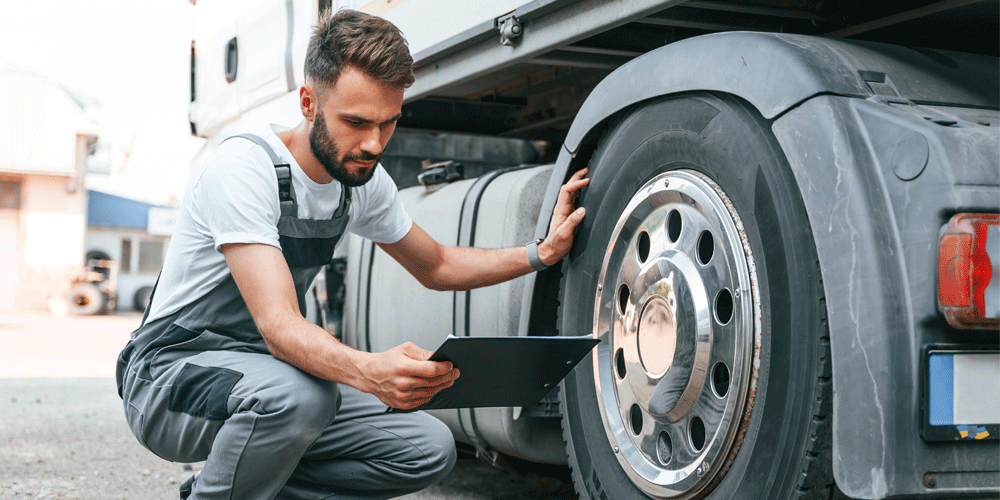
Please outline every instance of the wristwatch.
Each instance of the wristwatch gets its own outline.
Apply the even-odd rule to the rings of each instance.
[[[541,261],[538,255],[537,245],[544,240],[539,238],[526,243],[528,261],[535,271],[540,271],[546,269],[548,266]]]

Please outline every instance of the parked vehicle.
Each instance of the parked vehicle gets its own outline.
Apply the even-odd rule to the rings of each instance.
[[[78,315],[89,315],[102,314],[115,310],[117,302],[117,284],[118,263],[102,252],[88,252],[85,258],[86,265],[72,280],[69,294],[66,298],[69,312]]]
[[[456,294],[427,291],[372,242],[348,239],[343,341],[357,348],[379,352],[409,339],[432,350],[447,336],[592,335],[603,342],[537,407],[435,411],[460,440],[495,462],[505,457],[570,465],[580,498],[853,498],[995,496],[1000,492],[1000,350],[998,346],[1000,231],[1000,106],[997,52],[998,6],[996,1],[810,2],[795,0],[592,0],[335,2],[381,15],[400,26],[414,51],[417,81],[407,92],[397,134],[385,156],[410,214],[430,235],[447,244],[510,247],[544,236],[558,188],[574,171],[589,167],[591,182],[578,201],[588,210],[571,255],[556,267],[496,286]],[[298,123],[297,91],[308,30],[327,1],[287,1],[212,8],[215,29],[192,43],[192,133],[217,141],[253,123]],[[421,160],[464,162],[470,178],[425,186],[415,184]]]

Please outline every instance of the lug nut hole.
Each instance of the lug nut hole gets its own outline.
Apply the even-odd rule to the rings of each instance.
[[[732,293],[727,289],[723,289],[716,295],[715,306],[715,317],[719,324],[724,325],[728,324],[732,318],[734,310],[734,303]]]
[[[667,227],[668,237],[671,243],[676,243],[680,236],[682,228],[682,220],[681,215],[678,210],[671,210],[668,216]]]
[[[696,416],[691,418],[689,425],[689,430],[692,448],[697,452],[700,452],[704,447],[706,435],[705,434],[705,425],[701,418]]]
[[[649,256],[650,246],[650,239],[649,235],[647,231],[644,230],[639,233],[637,244],[637,256],[640,263],[645,263]]]
[[[698,242],[698,260],[703,265],[707,265],[711,260],[714,254],[714,238],[711,232],[706,230],[700,234]]]
[[[712,386],[717,397],[722,398],[726,396],[729,390],[730,378],[730,372],[728,366],[722,362],[717,362],[712,371]]]
[[[662,465],[667,465],[671,459],[672,453],[672,443],[669,435],[666,431],[662,431],[658,434],[657,443],[657,457]]]
[[[640,408],[637,404],[633,404],[631,407],[629,412],[631,429],[633,434],[638,436],[641,433],[643,424],[643,417],[642,412]]]
[[[630,296],[630,292],[629,288],[627,284],[624,283],[619,286],[618,293],[618,300],[619,314],[624,315],[628,305]]]

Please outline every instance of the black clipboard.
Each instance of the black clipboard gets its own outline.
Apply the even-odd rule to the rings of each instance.
[[[460,375],[453,385],[437,393],[430,401],[412,410],[401,410],[390,408],[390,412],[441,409],[485,407],[520,407],[533,406],[554,388],[600,341],[589,336],[575,337],[457,337],[449,335],[444,342],[429,359],[433,361],[449,361],[460,370]]]

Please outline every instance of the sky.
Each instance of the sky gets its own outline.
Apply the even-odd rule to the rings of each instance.
[[[190,162],[205,141],[191,137],[187,116],[190,79],[190,44],[194,28],[195,7],[187,0],[0,0],[0,61],[47,76],[77,94],[100,103],[93,116],[97,122],[101,141],[120,147],[131,147],[124,170],[115,169],[112,175],[88,175],[88,188],[162,205],[179,203],[190,169]]]
[[[190,45],[194,32],[212,28],[212,13],[228,4],[244,3],[252,0],[201,0],[196,8],[187,0],[0,0],[0,61],[47,76],[72,92],[100,103],[93,115],[98,123],[99,140],[119,153],[128,147],[128,161],[123,166],[114,160],[112,175],[88,174],[87,188],[159,205],[178,205],[191,170],[191,163],[206,141],[191,136],[187,114],[190,96]],[[408,33],[416,51],[446,35],[438,29],[421,30],[422,23],[408,9],[419,4],[399,3],[400,10],[387,13]],[[431,4],[445,12],[459,12],[467,24],[481,21],[482,13],[465,14],[472,4],[461,0],[448,0]],[[362,7],[370,0],[334,0],[334,5]],[[496,0],[493,9],[499,12],[523,0]],[[202,17],[199,27],[196,12]]]

